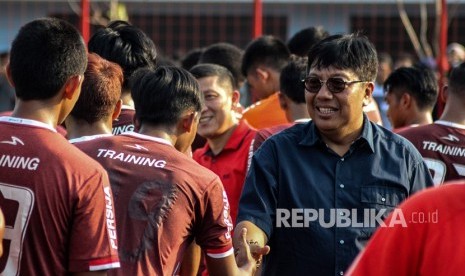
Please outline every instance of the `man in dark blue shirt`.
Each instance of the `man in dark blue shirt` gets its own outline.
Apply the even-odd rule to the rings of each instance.
[[[262,246],[267,243],[272,250],[263,262],[263,275],[342,275],[378,225],[384,226],[382,219],[402,201],[413,193],[432,185],[432,179],[420,154],[408,141],[369,121],[363,113],[363,105],[367,103],[373,90],[377,67],[377,56],[374,47],[366,37],[356,34],[330,36],[319,43],[308,53],[308,71],[305,81],[307,109],[313,120],[306,124],[299,124],[268,139],[254,155],[241,198],[236,229],[248,228],[248,241]],[[408,220],[399,213],[395,223],[404,224]]]

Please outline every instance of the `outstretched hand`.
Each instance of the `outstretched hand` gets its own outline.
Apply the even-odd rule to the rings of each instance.
[[[239,267],[248,271],[254,273],[256,269],[260,266],[262,260],[262,256],[267,255],[270,251],[270,247],[266,245],[262,247],[255,241],[251,240],[247,241],[247,228],[242,228],[240,233],[241,237],[241,241],[239,243],[239,247],[235,249],[236,257],[236,262]]]

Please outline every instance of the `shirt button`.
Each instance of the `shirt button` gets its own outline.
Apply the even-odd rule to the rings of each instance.
[[[340,216],[343,216],[345,214],[342,212],[340,212]]]
[[[342,161],[345,161],[345,159],[343,158],[339,159]]]
[[[344,244],[344,240],[340,240],[340,243],[341,245]]]
[[[384,198],[385,197],[381,198],[381,201],[385,202],[387,200]]]
[[[344,188],[345,187],[344,184],[341,183],[340,186],[340,188]]]
[[[341,271],[340,270],[339,275],[344,275],[344,273],[345,272]]]

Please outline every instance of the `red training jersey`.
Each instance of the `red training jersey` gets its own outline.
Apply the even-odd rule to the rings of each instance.
[[[218,177],[211,172],[197,164],[194,160],[176,150],[167,140],[131,132],[116,136],[100,138],[74,144],[79,148],[102,164],[108,171],[114,194],[121,265],[121,269],[110,271],[109,275],[173,275],[177,273],[185,250],[194,239],[211,257],[221,258],[232,254],[232,247],[230,231],[233,226],[230,219],[228,201],[222,185]]]
[[[432,124],[424,125],[411,128],[398,132],[399,135],[403,136],[413,143],[423,157],[431,173],[435,185],[439,185],[446,181],[455,180],[465,178],[465,126],[445,121],[438,120]]]
[[[10,117],[0,117],[0,206],[4,213],[6,226],[3,243],[4,249],[0,264],[0,274],[5,275],[67,275],[72,272],[80,272],[102,270],[119,267],[112,194],[107,174],[99,164],[78,150],[52,128],[42,122]]]

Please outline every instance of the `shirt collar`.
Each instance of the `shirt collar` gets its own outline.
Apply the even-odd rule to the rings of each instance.
[[[315,125],[311,120],[305,127],[303,131],[304,135],[298,145],[310,146],[314,146],[318,143],[324,143],[322,140],[318,130]],[[353,142],[358,144],[358,141],[365,141],[370,147],[372,152],[374,152],[373,135],[373,130],[370,122],[365,113],[363,119],[363,124],[362,133],[360,137]]]
[[[4,117],[0,117],[0,122],[6,122],[10,123],[26,125],[38,127],[48,129],[54,132],[58,132],[51,126],[43,122],[34,120],[21,118],[15,117],[6,116]]]
[[[248,132],[252,130],[252,128],[243,120],[239,120],[238,124],[234,130],[222,151],[227,150],[234,150],[238,149],[241,145]],[[208,142],[207,142],[203,148],[202,151],[202,155],[211,151]]]
[[[168,145],[172,147],[174,147],[171,143],[171,142],[163,138],[151,136],[135,132],[131,131],[128,131],[121,134],[119,135],[125,136],[129,136],[134,137],[140,139],[147,140],[159,143]]]

